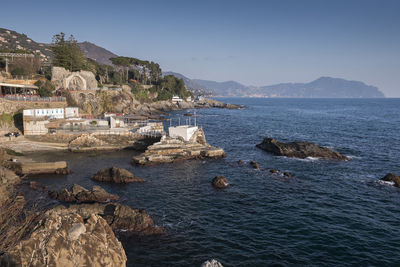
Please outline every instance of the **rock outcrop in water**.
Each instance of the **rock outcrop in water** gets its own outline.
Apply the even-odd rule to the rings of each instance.
[[[212,180],[212,184],[214,188],[220,189],[225,188],[229,186],[229,183],[227,178],[223,176],[217,176]]]
[[[289,143],[278,142],[276,139],[267,137],[263,141],[263,142],[255,146],[261,149],[271,153],[275,155],[282,156],[301,158],[313,157],[329,159],[342,160],[348,160],[347,157],[337,152],[325,147],[322,147],[310,142],[287,142]]]
[[[91,203],[95,202],[104,203],[111,201],[115,201],[119,199],[119,197],[115,195],[109,193],[99,186],[94,185],[92,191],[91,191],[79,185],[75,184],[69,189],[71,190],[66,189],[62,189],[62,190],[58,192],[54,191],[49,191],[49,196],[60,201],[64,202]]]
[[[251,159],[250,164],[254,169],[260,169],[260,167],[259,163],[256,162],[252,160]]]
[[[127,259],[122,245],[115,236],[109,225],[102,217],[92,214],[86,219],[82,218],[79,214],[61,214],[54,211],[49,211],[47,216],[41,221],[37,225],[30,235],[0,257],[0,265],[3,266],[101,266],[125,266]]]
[[[103,169],[91,177],[92,180],[103,182],[120,183],[121,183],[144,182],[145,180],[138,177],[133,174],[132,173],[125,169],[114,167],[110,167],[112,168],[107,168]]]
[[[181,138],[162,137],[160,142],[155,143],[147,148],[145,152],[138,156],[133,157],[131,163],[134,164],[143,165],[161,163],[168,163],[180,160],[204,158],[221,158],[226,156],[224,150],[210,145],[206,142],[204,133],[202,129],[198,129],[192,136],[189,141],[185,141]]]
[[[146,235],[159,234],[163,233],[163,228],[156,226],[153,220],[145,210],[132,209],[128,206],[115,203],[103,204],[96,203],[92,204],[88,204],[70,205],[69,207],[59,206],[51,210],[51,212],[56,212],[63,215],[74,214],[78,214],[85,220],[89,218],[93,214],[100,216],[108,223],[115,232],[120,233],[140,235]]]
[[[380,179],[383,181],[392,182],[393,182],[395,186],[400,188],[400,176],[398,176],[392,173],[388,173],[387,175]]]

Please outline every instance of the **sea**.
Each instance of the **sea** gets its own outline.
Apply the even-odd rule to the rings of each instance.
[[[108,191],[121,197],[119,202],[134,208],[145,209],[155,220],[156,224],[165,228],[165,234],[157,236],[143,236],[121,239],[128,259],[127,266],[200,266],[205,260],[216,259],[225,266],[400,266],[400,189],[378,180],[390,172],[400,174],[400,99],[294,99],[248,98],[218,98],[227,103],[245,105],[244,109],[202,109],[171,112],[172,124],[189,120],[184,114],[196,112],[196,123],[204,129],[207,141],[212,145],[222,147],[227,153],[227,158],[210,160],[194,160],[146,167],[132,166],[129,160],[138,153],[130,150],[104,153],[61,153],[60,157],[50,153],[43,153],[37,157],[44,159],[66,159],[73,173],[66,176],[42,176],[32,178],[54,189],[61,189],[77,183],[90,188],[97,183],[89,178],[102,168],[114,166],[125,168],[145,179],[145,183],[121,185],[111,184],[100,184]],[[273,137],[280,141],[310,141],[333,149],[349,157],[349,161],[324,160],[316,158],[299,159],[275,156],[255,147],[266,137]],[[222,190],[213,189],[210,181],[217,175],[226,176],[231,185]],[[292,173],[293,178],[289,178],[270,173],[269,168]],[[262,168],[254,169],[248,164],[252,160],[258,162]],[[243,165],[237,164],[239,160],[245,161]],[[190,123],[194,123],[194,117],[190,117]]]

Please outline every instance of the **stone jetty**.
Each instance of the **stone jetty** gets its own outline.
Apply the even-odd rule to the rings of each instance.
[[[132,157],[131,164],[144,165],[162,163],[168,163],[182,160],[191,159],[214,158],[221,158],[226,156],[224,149],[212,146],[206,142],[204,132],[202,129],[198,129],[187,142],[182,137],[175,138],[167,136],[163,136],[160,141],[148,147],[146,151],[140,155]]]

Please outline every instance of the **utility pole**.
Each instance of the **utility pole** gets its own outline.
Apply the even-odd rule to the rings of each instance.
[[[6,56],[5,61],[5,70],[7,74],[8,72],[8,59]]]

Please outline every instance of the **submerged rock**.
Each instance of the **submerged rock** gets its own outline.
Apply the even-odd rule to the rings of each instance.
[[[114,167],[109,168],[103,169],[91,177],[92,180],[94,180],[102,182],[123,183],[142,182],[146,181],[145,180],[138,177],[133,174],[127,170],[125,169]]]
[[[254,169],[259,169],[260,167],[259,163],[256,162],[252,160],[251,159],[250,164]]]
[[[342,160],[348,160],[347,157],[337,152],[325,147],[322,147],[310,142],[291,142],[287,143],[279,142],[273,138],[266,137],[261,144],[255,145],[259,148],[271,153],[275,155],[282,156],[302,158],[313,157]]]
[[[293,178],[292,177],[291,173],[287,172],[283,172],[283,175],[289,178]]]
[[[229,184],[229,183],[227,178],[223,176],[217,176],[212,180],[212,184],[215,188],[220,189],[225,188],[230,185]]]
[[[50,212],[56,212],[59,214],[79,214],[84,219],[88,218],[93,214],[100,216],[108,223],[115,232],[121,233],[141,235],[146,235],[159,234],[163,233],[163,228],[156,226],[153,220],[145,210],[132,209],[128,206],[115,203],[103,204],[95,203],[93,204],[88,204],[70,205],[69,207],[59,206],[51,210]]]
[[[43,192],[47,191],[47,189],[48,187],[39,183],[35,181],[30,181],[29,184],[29,188],[37,191],[41,191]]]
[[[88,218],[84,219],[78,214],[61,214],[51,210],[45,218],[37,224],[33,231],[23,240],[0,257],[0,263],[4,266],[110,266],[125,266],[127,259],[125,252],[121,244],[115,236],[107,222],[101,217],[92,213]]]
[[[226,155],[223,149],[209,145],[205,139],[204,133],[202,129],[198,129],[188,141],[184,141],[183,138],[174,138],[163,136],[160,141],[148,147],[146,151],[140,155],[133,157],[131,162],[132,164],[145,165],[161,163],[168,163],[181,160],[209,158],[221,158],[226,156]]]
[[[119,199],[119,197],[115,195],[109,193],[99,186],[93,186],[92,192],[89,190],[79,185],[75,184],[69,189],[64,189],[58,192],[54,191],[49,191],[49,196],[60,201],[67,202],[90,203],[94,202],[98,202],[103,203],[111,201],[115,201]]]
[[[201,267],[223,267],[223,265],[221,263],[214,259],[207,261],[202,264]]]
[[[400,187],[400,176],[398,176],[392,173],[388,173],[387,175],[380,179],[383,181],[389,181],[394,183],[394,186],[399,187]]]

